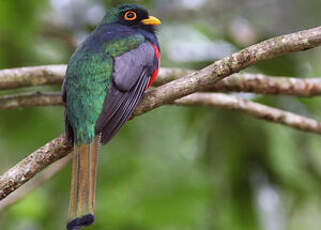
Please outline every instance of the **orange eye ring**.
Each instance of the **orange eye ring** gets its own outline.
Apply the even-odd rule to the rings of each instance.
[[[124,16],[125,20],[129,21],[133,21],[134,20],[137,18],[137,14],[133,11],[127,11]]]

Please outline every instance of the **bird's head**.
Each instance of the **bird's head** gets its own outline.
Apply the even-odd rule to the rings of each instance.
[[[102,21],[102,24],[115,23],[117,23],[131,27],[139,28],[151,31],[154,31],[154,27],[160,24],[161,24],[160,20],[155,17],[149,15],[148,11],[143,7],[133,4],[123,4],[111,9],[106,15]]]

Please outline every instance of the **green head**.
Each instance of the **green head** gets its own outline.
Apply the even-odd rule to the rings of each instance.
[[[155,26],[160,24],[160,20],[154,17],[149,15],[148,11],[143,7],[138,5],[132,4],[123,4],[111,9],[105,16],[100,24],[104,24],[117,23],[129,26]]]

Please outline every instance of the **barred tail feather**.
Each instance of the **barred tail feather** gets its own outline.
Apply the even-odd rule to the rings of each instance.
[[[74,148],[73,159],[71,188],[69,208],[68,217],[67,230],[77,230],[84,226],[91,225],[94,221],[95,196],[96,182],[96,170],[98,157],[99,145],[99,135],[95,139],[94,143],[89,144],[85,144],[78,146],[75,143]]]

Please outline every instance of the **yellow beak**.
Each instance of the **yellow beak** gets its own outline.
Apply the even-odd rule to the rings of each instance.
[[[158,18],[157,18],[153,16],[148,16],[150,17],[141,21],[143,24],[148,25],[156,26],[162,23],[161,22]]]

